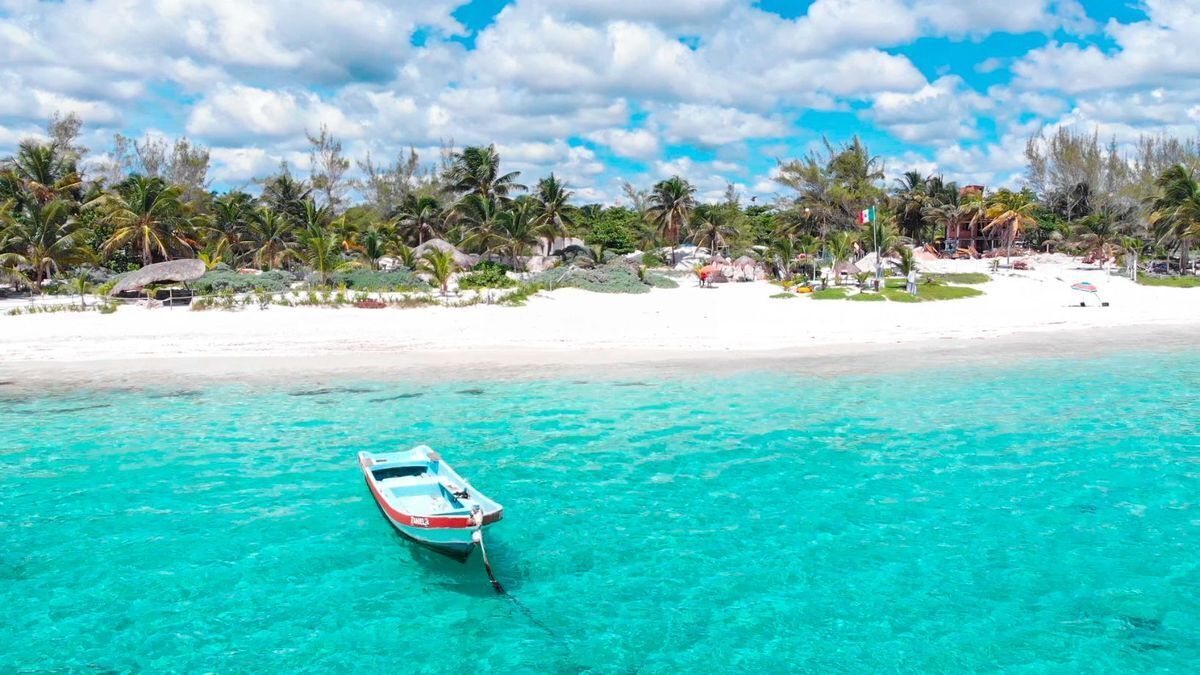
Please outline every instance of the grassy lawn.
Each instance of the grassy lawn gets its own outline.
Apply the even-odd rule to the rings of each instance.
[[[1143,275],[1139,275],[1137,283],[1142,285],[1166,287],[1189,288],[1196,288],[1200,287],[1200,276],[1172,277],[1155,277]]]
[[[782,292],[771,295],[770,297],[774,299],[794,299],[800,296],[796,294],[787,292]]]
[[[991,279],[987,274],[979,273],[949,273],[945,274],[930,274],[925,277],[939,283],[968,284],[981,284],[989,282]]]
[[[817,290],[810,294],[813,299],[820,300],[828,300],[845,299],[847,295],[847,289],[834,287],[822,290]]]
[[[911,295],[904,290],[902,286],[898,288],[889,285],[880,292],[888,301],[907,303],[914,303],[922,301],[919,297]]]
[[[978,296],[983,295],[983,292],[977,289],[966,287],[923,284],[918,284],[918,298],[923,301],[950,300]]]
[[[876,293],[861,293],[847,297],[847,299],[851,301],[866,302],[880,302],[888,300],[882,294]]]

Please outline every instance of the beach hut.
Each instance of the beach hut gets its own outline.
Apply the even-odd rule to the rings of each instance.
[[[743,255],[732,262],[736,278],[746,281],[753,281],[765,276],[765,268],[761,262],[749,256]]]
[[[146,286],[167,283],[182,283],[186,286],[187,282],[197,280],[205,274],[207,268],[203,262],[197,259],[182,259],[147,265],[120,278],[109,292],[110,297],[124,297],[141,292]],[[164,302],[172,304],[178,299],[189,303],[192,296],[191,290],[180,292],[168,290]]]

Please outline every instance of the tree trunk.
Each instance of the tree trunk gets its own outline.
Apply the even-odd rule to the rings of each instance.
[[[1191,245],[1191,239],[1186,237],[1180,240],[1180,274],[1182,275],[1186,273],[1189,263],[1189,256]]]

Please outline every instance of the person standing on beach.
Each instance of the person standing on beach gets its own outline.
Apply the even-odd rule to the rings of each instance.
[[[917,294],[917,273],[915,268],[908,271],[906,289],[909,294],[916,296]]]

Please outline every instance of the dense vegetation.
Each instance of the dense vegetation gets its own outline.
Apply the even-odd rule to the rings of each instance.
[[[583,239],[594,268],[545,273],[547,283],[640,289],[669,282],[624,267],[601,264],[615,255],[690,242],[733,255],[750,254],[786,279],[801,269],[798,261],[819,253],[835,264],[855,258],[864,249],[898,250],[900,243],[928,243],[944,237],[948,226],[971,222],[994,234],[1005,245],[1055,246],[1106,261],[1127,252],[1162,258],[1174,254],[1174,270],[1188,266],[1191,245],[1200,237],[1200,154],[1195,143],[1146,138],[1129,157],[1093,138],[1061,130],[1051,138],[1032,137],[1027,153],[1029,167],[1024,189],[968,190],[941,177],[909,172],[887,187],[883,164],[858,138],[778,164],[777,181],[788,192],[769,205],[743,203],[732,186],[718,204],[698,204],[695,187],[677,175],[643,189],[625,184],[624,206],[575,205],[573,191],[552,173],[527,187],[518,172],[504,172],[494,146],[446,149],[432,166],[410,150],[390,164],[379,165],[369,156],[355,162],[344,155],[341,143],[324,129],[311,136],[311,169],[306,177],[294,174],[286,163],[257,183],[257,193],[210,190],[208,151],[183,139],[173,144],[117,137],[104,162],[82,171],[88,149],[79,145],[80,119],[70,116],[51,120],[47,141],[26,141],[0,164],[0,272],[6,282],[39,292],[48,279],[83,282],[170,258],[199,257],[213,271],[200,285],[211,290],[273,290],[302,279],[314,286],[342,285],[356,289],[419,288],[426,284],[412,273],[420,267],[444,291],[457,268],[452,257],[435,251],[418,258],[413,249],[438,238],[482,259],[520,267],[525,256],[550,253],[547,242],[566,235]],[[489,288],[513,285],[495,266],[464,276],[466,287]],[[872,206],[879,212],[875,222],[860,226],[858,212]],[[269,275],[240,277],[233,270],[246,267],[271,271]],[[399,271],[378,273],[383,259],[398,261]],[[672,263],[652,252],[642,262],[648,266]]]

